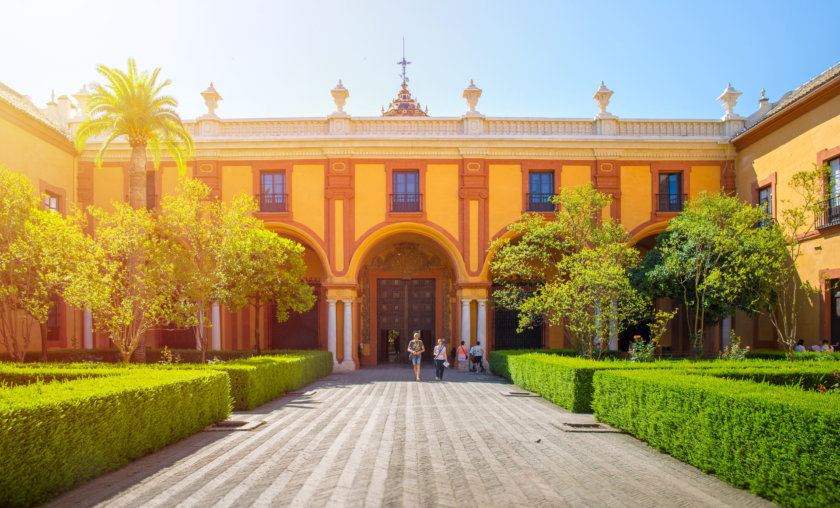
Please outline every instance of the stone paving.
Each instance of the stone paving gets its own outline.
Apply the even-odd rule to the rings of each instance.
[[[415,382],[409,366],[368,369],[329,376],[307,387],[304,394],[289,394],[248,412],[237,412],[231,419],[267,422],[252,431],[202,432],[83,485],[53,500],[49,506],[407,506],[500,507],[523,506],[772,506],[767,501],[733,487],[653,449],[629,435],[617,433],[567,433],[554,426],[566,421],[592,421],[590,416],[574,415],[540,398],[505,396],[518,388],[494,376],[446,371],[445,382],[432,382],[433,368],[424,364],[422,383]]]

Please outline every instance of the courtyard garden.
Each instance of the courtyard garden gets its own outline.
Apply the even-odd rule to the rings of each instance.
[[[494,351],[489,355],[492,372],[573,412],[594,414],[597,419],[645,441],[654,447],[738,487],[743,488],[785,506],[827,506],[840,504],[840,495],[835,487],[835,476],[840,464],[840,383],[840,353],[797,353],[794,361],[758,359],[737,361],[719,360],[662,360],[647,362],[608,359],[600,361],[566,356],[570,352]]]
[[[331,353],[316,351],[288,351],[236,359],[244,352],[227,352],[228,361],[218,359],[210,364],[171,363],[165,360],[158,364],[86,363],[20,363],[0,362],[0,449],[4,453],[0,465],[0,506],[28,506],[46,501],[57,494],[189,436],[228,417],[232,410],[249,410],[325,376],[333,370]],[[100,351],[86,351],[86,355],[96,355]]]

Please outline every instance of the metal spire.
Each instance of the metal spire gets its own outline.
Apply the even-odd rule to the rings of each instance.
[[[404,36],[402,42],[403,44],[403,57],[401,61],[397,62],[397,64],[402,66],[402,73],[399,75],[402,79],[403,84],[406,84],[409,80],[406,74],[406,66],[412,62],[407,61],[405,57],[405,49]]]

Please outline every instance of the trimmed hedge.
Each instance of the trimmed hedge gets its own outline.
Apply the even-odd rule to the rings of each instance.
[[[801,361],[840,360],[840,352],[827,353],[808,351],[803,352],[794,352],[794,361]],[[775,350],[759,349],[750,352],[748,356],[752,359],[783,360],[789,360],[786,351]]]
[[[548,400],[573,412],[580,413],[591,412],[592,388],[592,376],[595,371],[606,369],[634,369],[643,368],[643,364],[639,364],[622,361],[600,361],[566,357],[550,354],[519,351],[492,351],[490,355],[490,367],[492,372],[511,381],[516,385],[539,394]]]
[[[0,449],[4,458],[0,463],[0,506],[27,506],[45,501],[57,494],[199,431],[208,425],[226,418],[231,410],[229,377],[217,371],[137,367],[91,367],[80,365],[57,368],[48,365],[41,368],[0,364],[0,375],[7,385],[0,388]]]
[[[836,473],[840,468],[840,397],[809,392],[797,387],[722,378],[717,375],[732,376],[731,372],[707,370],[706,375],[697,375],[697,371],[655,371],[643,370],[603,370],[596,373],[593,380],[595,391],[593,405],[597,419],[627,431],[655,447],[720,478],[733,485],[744,488],[786,506],[840,506],[840,490],[836,485]],[[741,374],[783,383],[785,376],[813,376],[816,371],[797,372],[791,369],[775,378],[748,365]]]
[[[122,363],[122,358],[118,350],[114,348],[100,348],[96,349],[71,349],[49,350],[48,357],[49,362],[72,363],[89,361],[108,363]],[[215,357],[225,361],[236,360],[256,356],[256,350],[207,350],[205,359],[210,360]],[[201,351],[194,349],[170,349],[170,351],[179,355],[183,363],[201,363]],[[162,359],[161,355],[162,349],[146,348],[146,364],[156,364]],[[40,351],[29,351],[25,358],[25,363],[40,363]],[[293,353],[297,351],[275,350],[263,351],[267,355]],[[0,361],[10,362],[11,358],[8,353],[0,353]]]
[[[512,351],[494,351],[490,353],[490,366],[493,373],[509,380],[518,386],[537,393],[558,405],[576,413],[592,412],[592,399],[594,390],[592,382],[594,373],[601,370],[676,369],[685,369],[705,372],[713,376],[717,372],[728,372],[729,377],[745,378],[758,381],[780,379],[780,384],[802,384],[812,388],[830,381],[829,371],[840,368],[836,361],[821,362],[795,363],[766,360],[753,360],[742,362],[731,362],[723,360],[703,361],[677,360],[660,360],[649,363],[633,363],[626,361],[600,361],[565,357],[556,355],[516,350]],[[752,369],[747,374],[746,368]]]
[[[205,369],[224,371],[230,376],[231,392],[235,410],[250,410],[287,392],[299,388],[331,373],[333,368],[332,353],[323,351],[299,351],[275,355],[253,357],[221,364],[202,366],[196,365],[185,366],[191,369]]]

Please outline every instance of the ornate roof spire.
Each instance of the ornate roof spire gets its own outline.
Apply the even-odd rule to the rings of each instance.
[[[424,113],[419,103],[411,95],[407,87],[407,84],[409,80],[406,74],[406,68],[411,62],[407,61],[405,57],[404,38],[403,39],[403,59],[396,63],[402,67],[402,72],[400,76],[402,80],[401,90],[398,93],[397,99],[391,102],[387,111],[383,111],[382,116],[428,116],[428,107]]]

